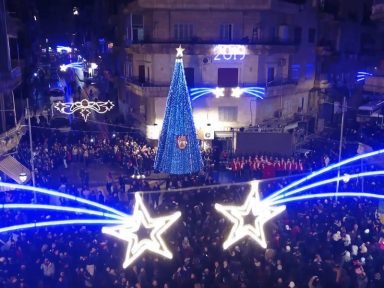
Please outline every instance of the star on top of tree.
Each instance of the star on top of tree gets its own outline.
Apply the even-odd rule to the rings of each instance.
[[[178,58],[182,58],[183,56],[183,52],[185,49],[181,47],[181,46],[180,44],[178,48],[176,48],[177,52],[176,57]]]

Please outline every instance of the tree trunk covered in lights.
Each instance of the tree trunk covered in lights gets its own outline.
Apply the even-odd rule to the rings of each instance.
[[[198,141],[192,114],[192,108],[189,94],[184,72],[183,61],[181,57],[177,57],[166,105],[166,109],[158,145],[158,150],[155,161],[154,168],[161,172],[178,175],[195,173],[202,170],[203,164]]]

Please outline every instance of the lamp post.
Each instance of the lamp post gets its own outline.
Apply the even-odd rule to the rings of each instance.
[[[347,103],[346,96],[343,97],[342,112],[341,125],[340,134],[339,149],[338,162],[342,161],[341,160],[342,154],[342,146],[344,130],[345,115],[345,111],[347,108]],[[339,185],[340,169],[340,165],[338,168],[338,172],[337,176],[338,178],[336,188],[336,193],[340,192],[339,191]],[[350,94],[350,91],[349,92]],[[337,200],[337,197],[336,198]]]
[[[26,115],[28,119],[29,136],[30,148],[30,157],[31,173],[32,183],[33,187],[36,187],[35,178],[34,156],[33,149],[32,134],[31,119],[29,102],[29,98],[26,98]],[[37,195],[35,191],[34,192],[34,202],[37,203]]]
[[[27,179],[27,174],[25,172],[21,172],[19,175],[19,179],[22,183],[26,183],[25,182]]]

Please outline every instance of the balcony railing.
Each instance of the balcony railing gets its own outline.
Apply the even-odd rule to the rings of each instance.
[[[174,45],[185,44],[203,44],[214,45],[221,44],[244,45],[295,45],[300,44],[291,39],[266,38],[264,39],[252,39],[252,37],[246,36],[240,39],[235,39],[228,41],[229,40],[213,39],[209,39],[205,40],[198,37],[192,37],[191,39],[183,40],[174,39],[164,40],[160,40],[156,39],[146,38],[140,41],[131,41],[127,42],[127,46],[137,44],[170,44]]]

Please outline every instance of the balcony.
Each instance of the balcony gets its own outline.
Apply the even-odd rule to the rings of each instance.
[[[127,87],[130,92],[136,95],[143,97],[166,97],[168,94],[169,88],[169,84],[167,85],[156,85],[149,83],[139,83],[139,81],[135,79],[130,79],[127,84]]]
[[[364,87],[364,91],[374,93],[383,94],[384,92],[384,76],[370,76],[365,79]]]
[[[14,68],[8,73],[0,74],[0,91],[3,92],[9,91],[14,89],[19,85],[21,84],[22,78],[21,68],[18,66]]]
[[[281,96],[292,93],[292,92],[297,86],[297,82],[292,80],[284,79],[282,80],[278,80],[268,83],[266,87],[266,92],[265,94],[266,98],[280,97]]]
[[[373,6],[372,4],[371,20],[380,22],[384,21],[384,0],[378,0],[374,1]]]
[[[258,9],[256,10],[270,9],[272,0],[261,0],[257,1],[251,0],[244,0],[240,2],[231,0],[213,0],[209,1],[203,0],[165,0],[161,1],[153,0],[137,0],[137,6],[141,8],[148,9],[183,9],[206,10],[210,9],[227,10],[242,10],[240,9],[249,10]]]
[[[6,15],[7,31],[9,37],[17,38],[18,31],[21,29],[22,25],[21,21],[13,16],[11,12]]]
[[[213,41],[209,42],[193,42],[195,43],[188,42],[181,45],[185,48],[185,55],[212,55],[212,52],[215,46],[220,44],[237,45],[243,45],[248,49],[247,54],[252,55],[259,55],[269,53],[293,53],[296,51],[296,47],[294,43],[290,42],[274,41],[259,42],[253,43],[248,42],[234,43],[222,43],[219,41]],[[175,54],[175,48],[179,46],[180,42],[171,42],[145,42],[138,44],[133,44],[125,48],[128,54]]]

